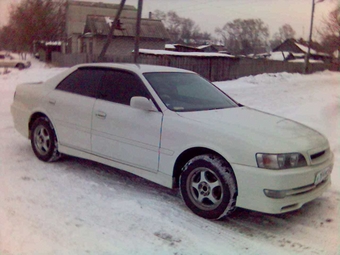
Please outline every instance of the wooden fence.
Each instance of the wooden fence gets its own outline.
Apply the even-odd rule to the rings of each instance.
[[[230,57],[220,57],[182,56],[162,55],[140,54],[139,59],[139,64],[148,64],[168,66],[190,70],[198,73],[204,77],[212,81],[219,81],[235,79],[246,76],[267,73],[289,72],[290,73],[303,73],[304,64],[301,62],[297,62],[279,61],[263,59],[238,58]],[[62,67],[68,67],[82,63],[86,63],[97,62],[97,56],[86,54],[63,54],[56,52],[52,52],[52,63],[57,66]],[[105,61],[103,62],[126,63],[133,63],[133,55],[129,56],[106,56]],[[311,63],[310,65],[309,72],[311,73],[328,69],[334,69],[330,64],[316,63]]]

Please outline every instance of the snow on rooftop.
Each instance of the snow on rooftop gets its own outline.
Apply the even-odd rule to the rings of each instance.
[[[267,57],[267,59],[279,61],[284,61],[290,55],[294,56],[296,58],[304,58],[305,54],[303,53],[297,53],[285,51],[279,51],[277,52],[271,52],[269,57]]]
[[[176,49],[175,45],[173,44],[165,44],[165,49]]]
[[[202,46],[198,46],[195,48],[200,49],[204,49],[211,46],[212,45],[200,45]]]
[[[308,47],[305,46],[299,43],[295,43],[297,47],[298,46],[303,52],[307,53],[308,51]],[[317,52],[313,49],[311,47],[310,52],[312,54],[317,54]]]
[[[198,52],[179,52],[163,50],[158,50],[144,49],[140,49],[139,52],[144,54],[163,55],[182,56],[202,57],[225,57],[234,58],[235,56],[227,54],[219,53]]]
[[[302,63],[306,62],[305,61],[304,57],[303,59],[297,59],[289,60],[289,62]],[[319,60],[309,59],[309,63],[320,63],[322,64],[325,63],[321,60]]]
[[[271,52],[269,57],[268,58],[268,59],[273,60],[279,61],[283,61],[288,57],[289,53],[290,52]]]
[[[329,54],[323,52],[319,52],[311,48],[310,49],[310,53],[313,54],[318,55],[329,56]],[[308,47],[303,45],[299,43],[295,43],[297,47],[298,46],[303,52],[307,53],[308,51]]]
[[[45,43],[46,47],[47,45],[54,46],[61,46],[62,44],[62,42],[60,41],[49,41]]]
[[[109,23],[109,26],[111,26],[114,20],[109,17],[105,17],[105,21],[108,25]]]

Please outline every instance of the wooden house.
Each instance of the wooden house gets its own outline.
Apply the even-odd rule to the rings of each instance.
[[[308,51],[308,46],[304,44],[298,42],[294,39],[287,39],[281,44],[275,48],[274,47],[273,52],[286,52],[291,53],[290,56],[296,56],[294,57],[299,56],[299,58],[304,58]],[[330,63],[332,59],[332,56],[324,52],[320,51],[317,50],[311,47],[310,52],[310,59],[319,60],[321,60],[326,63]],[[290,58],[289,60],[293,58],[291,57]]]
[[[114,17],[95,15],[88,15],[86,21],[83,33],[80,37],[81,45],[80,53],[99,54],[101,51],[107,39]],[[119,19],[119,25],[114,29],[114,37],[107,51],[107,54],[122,55],[130,55],[134,49],[134,45],[136,30],[136,18],[125,18],[127,17]],[[161,20],[145,19],[141,19],[140,48],[149,49],[164,49],[166,43],[169,39],[169,36]]]

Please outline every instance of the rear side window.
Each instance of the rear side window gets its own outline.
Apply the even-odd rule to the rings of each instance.
[[[63,80],[56,88],[56,89],[85,96],[96,97],[100,82],[103,76],[104,72],[102,69],[90,68],[82,68],[78,69]]]
[[[130,99],[134,96],[141,96],[145,97],[150,98],[149,93],[140,79],[132,73],[120,70],[105,70],[105,74],[104,74],[101,87],[99,93],[99,98],[105,100],[117,103],[123,104],[130,105]]]

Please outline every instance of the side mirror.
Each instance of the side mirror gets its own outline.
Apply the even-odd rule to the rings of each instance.
[[[148,98],[137,96],[133,97],[132,97],[130,101],[130,106],[134,108],[143,110],[148,111],[157,111],[157,110],[152,101],[147,99]]]

